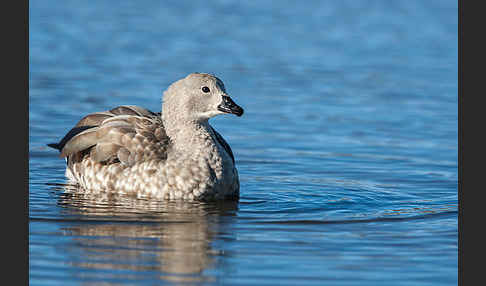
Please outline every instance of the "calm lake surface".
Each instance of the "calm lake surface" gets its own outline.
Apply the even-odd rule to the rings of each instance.
[[[29,1],[29,273],[31,285],[383,285],[457,285],[458,249],[458,101],[458,44],[457,1],[87,1],[48,1]],[[45,144],[58,141],[83,115],[125,104],[139,105],[160,112],[161,95],[170,83],[192,72],[211,72],[222,79],[235,102],[246,109],[243,117],[222,115],[209,121],[232,146],[241,180],[241,201],[217,204],[156,202],[120,196],[99,196],[78,194],[64,179],[65,161]]]

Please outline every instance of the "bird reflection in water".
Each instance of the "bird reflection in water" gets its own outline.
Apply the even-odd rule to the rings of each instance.
[[[92,194],[80,192],[67,184],[57,201],[65,216],[71,218],[69,226],[62,229],[64,235],[72,237],[73,247],[66,249],[73,252],[72,265],[78,269],[77,277],[90,279],[111,277],[115,280],[165,280],[183,282],[193,282],[212,281],[211,277],[202,273],[206,269],[216,267],[218,252],[211,248],[212,237],[218,232],[224,217],[234,216],[238,207],[238,202],[201,203],[193,202],[167,202],[146,200],[111,194]]]

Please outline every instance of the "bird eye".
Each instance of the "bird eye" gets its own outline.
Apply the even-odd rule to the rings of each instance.
[[[202,87],[202,91],[205,93],[211,92],[210,91],[210,90],[207,86],[203,86],[205,87]]]

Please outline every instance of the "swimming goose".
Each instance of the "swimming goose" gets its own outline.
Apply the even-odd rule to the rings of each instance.
[[[137,106],[125,105],[103,112],[96,112],[83,117],[64,137],[60,142],[47,145],[60,151],[60,157],[66,158],[67,165],[65,174],[68,179],[82,187],[85,192],[112,192],[166,200],[210,200],[237,199],[239,195],[239,180],[232,149],[219,133],[207,121],[217,115],[229,113],[239,116],[243,115],[243,109],[235,103],[226,92],[223,82],[214,75],[202,73],[192,73],[170,85],[163,95],[162,112],[156,113]]]

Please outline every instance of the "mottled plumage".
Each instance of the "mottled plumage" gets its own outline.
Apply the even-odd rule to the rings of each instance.
[[[172,84],[164,93],[162,109],[162,113],[155,113],[137,106],[120,106],[108,111],[92,113],[82,118],[65,136],[59,143],[48,145],[59,150],[61,157],[65,157],[67,162],[66,176],[81,187],[86,192],[108,192],[123,193],[169,200],[207,200],[239,198],[239,180],[234,158],[231,148],[221,135],[212,128],[208,122],[210,118],[220,114],[231,113],[241,116],[244,110],[234,103],[228,95],[221,80],[210,74],[194,73]]]

